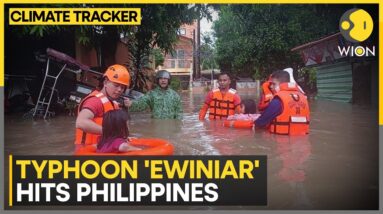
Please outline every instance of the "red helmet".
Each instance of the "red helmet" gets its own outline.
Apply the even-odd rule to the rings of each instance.
[[[103,77],[107,77],[110,81],[124,85],[128,87],[129,87],[130,83],[130,76],[129,72],[127,68],[121,65],[117,64],[111,66],[109,66],[105,72]]]

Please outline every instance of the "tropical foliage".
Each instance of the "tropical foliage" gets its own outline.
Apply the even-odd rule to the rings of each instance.
[[[214,24],[215,37],[216,37],[217,60],[222,70],[234,73],[263,79],[267,77],[273,70],[288,67],[292,67],[296,69],[302,66],[302,62],[299,56],[291,51],[293,47],[321,38],[337,31],[339,18],[344,11],[342,8],[336,5],[332,6],[326,5],[281,5],[254,4],[250,5],[226,5],[219,7],[219,18]]]

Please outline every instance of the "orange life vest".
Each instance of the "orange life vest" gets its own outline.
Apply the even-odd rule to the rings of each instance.
[[[220,90],[218,89],[214,89],[213,92],[213,98],[209,104],[208,103],[209,109],[209,119],[222,119],[226,118],[230,115],[234,115],[235,113],[234,96],[236,94],[236,90],[232,89],[229,89],[228,92],[227,91],[223,97],[222,94]]]
[[[272,92],[269,87],[271,82],[268,80],[262,84],[262,92],[260,100],[258,106],[258,110],[261,111],[265,110],[269,104],[273,97],[274,96]]]
[[[308,134],[309,130],[309,124],[310,114],[308,102],[306,96],[300,92],[296,84],[294,83],[281,83],[280,86],[280,92],[276,93],[274,97],[278,97],[282,102],[282,113],[273,120],[270,125],[269,129],[271,133],[289,135],[303,135]]]
[[[104,94],[99,91],[95,90],[82,100],[80,104],[79,103],[78,113],[82,110],[82,106],[85,101],[92,97],[96,97],[100,99],[103,105],[103,115],[110,110],[119,109],[118,103],[116,101],[112,101],[107,98]],[[99,134],[89,133],[87,133],[82,130],[78,128],[76,128],[76,135],[75,144],[97,144],[100,136]],[[93,120],[95,123],[101,126],[103,118],[101,117],[94,117]]]

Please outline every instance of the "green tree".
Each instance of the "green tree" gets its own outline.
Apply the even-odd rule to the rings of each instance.
[[[130,58],[127,64],[134,75],[134,89],[141,90],[145,83],[145,76],[141,71],[148,60],[149,55],[154,48],[157,47],[164,53],[170,53],[173,49],[173,47],[177,40],[177,30],[183,23],[191,24],[194,20],[199,15],[195,9],[195,8],[185,4],[173,5],[144,5],[140,6],[142,11],[142,21],[140,26],[136,26],[132,31],[126,32],[125,36],[128,40],[127,46],[130,52]]]
[[[338,23],[334,23],[334,19],[325,18],[329,16],[339,17],[344,11],[335,6],[311,5],[279,5],[255,4],[253,5],[229,5],[221,6],[219,10],[219,19],[213,24],[216,40],[217,60],[222,70],[249,76],[256,76],[262,78],[267,77],[273,70],[288,67],[292,67],[296,69],[302,66],[302,62],[300,58],[297,54],[290,51],[293,47],[327,35],[337,30]]]
[[[161,65],[163,65],[164,61],[165,58],[160,49],[156,48],[152,50],[152,55],[154,56],[154,60],[155,66],[156,68]]]
[[[216,56],[214,44],[210,34],[204,34],[206,35],[202,35],[202,44],[200,48],[200,54],[202,58],[202,66],[201,64],[202,70],[209,69],[218,68],[218,66],[216,62],[215,57]]]

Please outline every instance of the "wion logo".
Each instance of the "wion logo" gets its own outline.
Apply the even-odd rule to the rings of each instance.
[[[339,22],[339,28],[342,35],[346,40],[352,43],[359,43],[364,41],[369,38],[373,30],[373,21],[369,13],[362,9],[353,8],[347,11],[343,14]],[[375,46],[370,47],[358,45],[356,46],[346,46],[342,47],[338,46],[338,49],[341,56],[355,56],[359,57],[368,56],[375,56]]]

